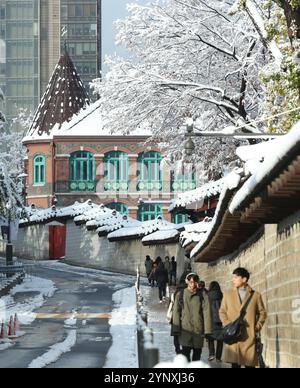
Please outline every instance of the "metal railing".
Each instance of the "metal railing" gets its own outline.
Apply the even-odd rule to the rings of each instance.
[[[140,273],[138,268],[137,273],[137,280],[135,285],[136,293],[137,315],[137,338],[138,356],[139,368],[152,368],[159,363],[159,350],[154,345],[154,341],[153,330],[148,327],[148,313],[144,310],[143,299],[140,287]]]

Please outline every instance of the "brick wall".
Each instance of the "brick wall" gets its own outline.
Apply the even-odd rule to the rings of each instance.
[[[250,284],[253,288],[262,293],[268,313],[268,320],[263,332],[266,361],[271,368],[300,367],[300,224],[294,224],[286,233],[278,234],[277,225],[266,225],[263,236],[233,259],[229,260],[221,260],[214,266],[209,267],[205,264],[195,264],[195,269],[208,284],[214,280],[220,282],[223,291],[231,287],[231,279],[233,270],[240,266],[245,267],[252,273]]]

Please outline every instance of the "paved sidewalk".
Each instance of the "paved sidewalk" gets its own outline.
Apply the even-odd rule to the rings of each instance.
[[[144,300],[145,309],[148,313],[148,321],[149,327],[153,329],[154,335],[155,344],[158,348],[160,352],[160,362],[172,361],[176,355],[173,343],[173,337],[170,336],[171,327],[166,318],[168,307],[168,302],[161,304],[159,303],[158,290],[156,287],[152,288],[148,286],[142,285],[141,289]],[[210,364],[212,368],[227,368],[230,366],[227,364],[222,364],[214,362]],[[207,362],[208,356],[208,349],[206,345],[203,350],[202,361]],[[172,292],[172,287],[169,291]]]

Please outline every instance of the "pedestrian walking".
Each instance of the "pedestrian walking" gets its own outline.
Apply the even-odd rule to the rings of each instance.
[[[170,257],[168,256],[165,257],[164,266],[165,268],[168,273],[169,280],[168,282],[170,285],[170,280],[171,266]]]
[[[250,275],[246,268],[237,268],[233,273],[232,281],[234,288],[224,294],[219,314],[224,327],[239,318],[242,309],[246,307],[246,311],[244,319],[243,332],[241,337],[237,339],[237,342],[232,345],[226,345],[224,361],[232,364],[232,368],[240,368],[244,366],[247,368],[254,368],[259,366],[258,355],[256,351],[256,337],[261,331],[266,320],[267,316],[266,310],[262,298],[261,294],[251,288],[249,284]]]
[[[152,267],[152,269],[148,279],[151,286],[152,287],[154,287],[157,283],[157,278],[156,274],[157,268],[158,266],[156,262],[153,262]]]
[[[174,256],[171,258],[171,262],[170,279],[170,284],[172,287],[173,283],[173,279],[174,281],[174,286],[176,286],[177,278],[177,263]]]
[[[153,261],[152,261],[150,256],[148,254],[146,257],[145,263],[145,267],[147,278],[149,282],[149,285],[151,285],[150,276],[152,269],[153,265]]]
[[[223,342],[219,340],[220,336],[220,332],[222,331],[222,323],[219,315],[219,311],[222,303],[223,295],[219,283],[214,281],[209,285],[208,295],[210,304],[212,321],[212,335],[208,337],[209,358],[207,359],[212,362],[216,358],[217,362],[221,362],[223,350]],[[215,349],[215,341],[217,338],[217,345]]]
[[[198,288],[199,276],[194,273],[189,273],[185,280],[187,287],[180,292],[178,292],[175,298],[173,317],[173,333],[179,336],[179,343],[182,348],[182,354],[185,355],[188,361],[199,361],[201,358],[205,335],[210,335],[212,331],[211,322],[211,316],[208,295]]]
[[[161,304],[166,301],[166,288],[169,280],[168,279],[168,273],[164,266],[165,265],[161,262],[160,262],[156,271],[156,278],[159,291],[159,299]]]
[[[177,294],[184,291],[184,290],[187,286],[186,282],[184,278],[177,286],[174,293],[171,294],[170,299],[169,310],[168,308],[167,318],[169,322],[171,325],[171,336],[174,340],[173,341],[176,355],[181,354],[182,354],[182,349],[180,345],[179,338],[180,334],[176,328],[173,323],[173,317],[174,311],[175,299]]]

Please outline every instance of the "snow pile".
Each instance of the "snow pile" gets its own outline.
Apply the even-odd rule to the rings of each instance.
[[[288,134],[269,142],[252,146],[240,147],[237,151],[238,156],[245,162],[246,173],[251,174],[250,178],[245,182],[241,189],[237,192],[230,205],[229,209],[232,214],[241,209],[245,200],[253,194],[257,188],[264,180],[269,178],[272,179],[272,174],[278,165],[286,158],[291,157],[291,152],[294,148],[299,154],[300,148],[300,120],[291,130]]]
[[[36,315],[32,312],[41,307],[45,303],[46,299],[52,297],[56,290],[56,288],[53,282],[49,280],[35,277],[26,276],[22,284],[17,286],[11,291],[10,295],[2,298],[2,302],[4,303],[5,309],[4,313],[2,314],[2,318],[4,322],[8,323],[11,316],[15,316],[16,313],[20,323],[24,325],[29,325],[36,319]],[[34,292],[39,294],[33,297],[27,298],[22,302],[15,302],[14,297],[18,294],[27,293]]]
[[[104,368],[138,368],[136,342],[136,302],[135,287],[131,288],[127,288],[117,291],[113,296],[113,301],[115,306],[109,323],[111,327],[110,332],[113,339],[113,343],[108,353],[106,362]]]
[[[28,367],[28,368],[35,369],[40,369],[45,367],[50,364],[55,362],[64,354],[71,351],[71,349],[75,346],[77,338],[77,331],[75,330],[71,330],[66,339],[64,342],[56,344],[52,346],[51,346],[49,351],[43,355],[32,361]]]

